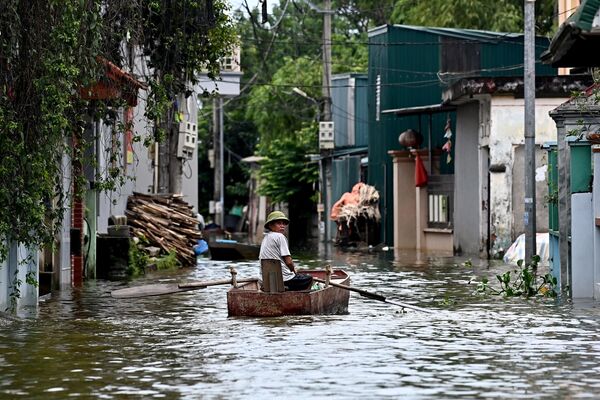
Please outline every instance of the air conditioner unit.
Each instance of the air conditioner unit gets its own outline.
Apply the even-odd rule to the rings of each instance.
[[[321,121],[319,124],[319,149],[334,149],[334,121]]]

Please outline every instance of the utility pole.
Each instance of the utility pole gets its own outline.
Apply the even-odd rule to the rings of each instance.
[[[322,91],[324,106],[322,117],[323,121],[331,121],[331,0],[324,0],[324,8],[323,13],[324,17],[323,36],[323,68]]]
[[[323,36],[322,55],[323,64],[322,87],[323,111],[320,115],[320,122],[329,122],[331,126],[332,119],[331,106],[331,32],[332,30],[331,23],[333,11],[331,9],[331,0],[324,0],[323,9],[320,9],[309,0],[304,0],[315,12],[323,14]],[[331,150],[322,148],[320,140],[320,154],[321,158],[320,165],[320,197],[319,204],[324,206],[324,214],[319,210],[318,214],[320,219],[321,215],[325,215],[324,220],[318,222],[324,224],[324,234],[323,238],[325,242],[329,240],[329,222],[326,216],[326,212],[332,195],[331,190]],[[321,135],[321,124],[319,130],[319,139]]]
[[[216,210],[220,210],[219,219],[219,223],[222,228],[225,229],[225,211],[224,194],[225,190],[224,177],[225,174],[224,169],[224,120],[223,97],[219,95],[219,155],[220,177],[220,193],[219,202],[220,206]]]
[[[524,120],[525,129],[524,131],[525,143],[525,196],[524,203],[525,247],[525,263],[529,262],[536,253],[536,209],[535,176],[535,17],[535,0],[525,0],[524,9],[525,24],[524,31]]]
[[[322,94],[324,103],[323,106],[322,121],[332,121],[331,104],[331,40],[332,28],[331,23],[332,17],[331,0],[324,0],[324,7],[323,14],[324,18],[323,31],[323,63]],[[323,186],[321,189],[321,201],[325,206],[325,213],[318,213],[323,216],[324,232],[324,242],[329,241],[330,235],[329,222],[327,216],[327,212],[332,195],[331,190],[331,163],[330,150],[321,149],[321,181]]]
[[[224,159],[223,152],[223,104],[222,97],[213,98],[213,144],[214,166],[214,189],[213,193],[214,205],[214,222],[224,228],[223,201],[224,203],[224,174],[223,163]]]

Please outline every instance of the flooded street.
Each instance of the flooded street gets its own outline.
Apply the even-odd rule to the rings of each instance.
[[[596,398],[600,392],[600,308],[592,303],[561,304],[551,300],[538,302],[476,295],[472,276],[492,276],[505,268],[473,260],[473,266],[464,266],[465,258],[419,258],[412,254],[342,252],[332,248],[327,259],[335,267],[342,267],[350,274],[353,286],[381,293],[391,299],[434,310],[433,314],[419,313],[351,294],[348,315],[265,318],[227,318],[226,285],[178,294],[134,299],[112,299],[109,291],[126,286],[118,282],[90,282],[81,290],[59,292],[41,304],[37,313],[18,320],[0,320],[0,399],[64,399],[70,397],[110,399],[139,398],[189,399],[272,398],[409,398],[413,399],[518,398]],[[130,283],[135,286],[147,283],[228,278],[229,262],[200,261],[196,269],[154,274]],[[235,263],[239,277],[259,276],[258,262]],[[325,263],[310,255],[299,257],[301,267],[316,268]]]

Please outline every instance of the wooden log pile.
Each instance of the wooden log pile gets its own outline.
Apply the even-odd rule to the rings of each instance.
[[[146,194],[134,192],[128,199],[126,214],[134,236],[146,239],[150,244],[158,247],[167,254],[172,250],[176,251],[177,257],[183,266],[196,266],[196,258],[193,248],[202,237],[202,233],[198,228],[198,221],[192,210],[193,206],[184,201],[182,195],[174,194]]]

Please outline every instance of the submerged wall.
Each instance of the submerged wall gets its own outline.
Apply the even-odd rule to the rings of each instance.
[[[15,300],[16,310],[18,311],[26,307],[36,307],[38,300],[38,288],[25,282],[29,273],[31,278],[37,280],[39,279],[38,254],[37,250],[28,250],[24,246],[13,243],[10,247],[7,259],[0,263],[0,312],[4,312],[12,307],[12,300],[11,296],[18,294]]]

